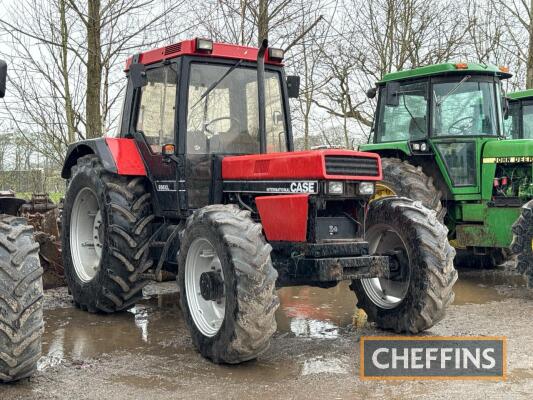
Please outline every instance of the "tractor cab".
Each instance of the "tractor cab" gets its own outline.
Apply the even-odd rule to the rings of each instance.
[[[504,135],[502,121],[504,103],[502,98],[501,81],[511,76],[506,70],[490,66],[477,64],[441,64],[386,75],[377,85],[379,95],[378,106],[374,124],[372,142],[362,147],[366,150],[378,150],[383,149],[415,158],[422,164],[428,164],[436,161],[440,169],[442,182],[446,184],[442,189],[454,188],[446,191],[453,195],[467,195],[481,193],[479,161],[483,145],[488,141],[500,139]]]
[[[172,213],[179,209],[184,210],[200,207],[213,201],[213,192],[210,188],[215,166],[215,159],[230,155],[268,153],[293,151],[288,96],[298,97],[298,77],[286,77],[282,67],[283,51],[275,48],[263,49],[215,43],[206,39],[193,39],[137,55],[128,59],[126,66],[128,81],[120,129],[107,137],[134,138],[158,188],[159,205],[162,211]],[[258,87],[258,62],[262,63],[263,85]],[[184,187],[175,187],[187,182],[190,189],[185,197]],[[168,162],[175,156],[180,162]],[[176,184],[176,174],[182,178]],[[264,128],[259,127],[263,120]]]
[[[504,122],[505,132],[506,137],[510,139],[533,139],[533,90],[524,90],[526,91],[515,92],[508,95],[509,109]]]
[[[513,100],[509,103],[503,93],[501,82],[511,76],[506,68],[474,63],[446,63],[386,74],[368,94],[379,96],[370,143],[360,147],[365,151],[374,151],[382,156],[384,179],[376,185],[381,195],[403,195],[420,201],[437,212],[450,229],[449,238],[456,248],[467,253],[467,259],[483,265],[497,265],[506,259],[513,235],[511,229],[512,223],[518,219],[520,207],[533,197],[532,163],[533,159],[533,143],[522,139],[526,131],[519,131],[525,124],[516,117],[517,109]],[[518,140],[503,140],[509,135]]]

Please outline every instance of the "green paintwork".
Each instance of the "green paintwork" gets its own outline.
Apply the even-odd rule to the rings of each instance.
[[[511,165],[515,163],[522,166],[519,175],[524,173],[524,164],[531,163],[531,176],[533,176],[533,140],[505,140],[499,137],[484,137],[463,135],[452,137],[431,137],[426,139],[434,153],[433,160],[440,171],[449,190],[444,205],[447,209],[446,223],[450,230],[450,238],[457,247],[498,248],[509,248],[512,238],[511,227],[520,214],[520,207],[495,206],[493,199],[493,184],[498,164]],[[475,143],[476,164],[476,182],[469,186],[454,186],[443,157],[438,150],[438,146],[466,141]],[[482,75],[497,76],[503,79],[511,77],[494,66],[470,63],[467,69],[456,70],[455,64],[448,63],[418,68],[412,70],[396,72],[385,75],[378,85],[383,85],[388,82],[423,77],[447,76],[454,74],[466,73]],[[423,157],[426,162],[429,156],[418,156],[411,152],[408,140],[384,143],[368,143],[359,148],[364,151],[371,151],[386,155],[393,153],[416,164],[419,157]],[[526,181],[520,188],[518,196],[524,202],[533,197],[533,182]],[[508,97],[512,100],[533,97],[533,90],[510,94]],[[503,126],[503,116],[499,113],[500,126]],[[498,100],[496,109],[500,109],[501,105]],[[509,167],[510,172],[515,167]],[[517,160],[516,157],[525,157]]]
[[[423,77],[438,75],[445,75],[462,73],[483,74],[489,74],[496,75],[502,78],[508,78],[512,76],[511,74],[501,71],[497,66],[475,63],[468,63],[468,68],[464,69],[457,69],[455,63],[445,63],[441,64],[438,64],[416,68],[415,69],[393,72],[385,75],[377,84],[384,84],[387,82]]]
[[[529,90],[520,91],[508,94],[507,97],[511,100],[520,100],[529,98],[533,98],[533,89],[529,89]]]
[[[482,204],[483,208],[481,220],[482,224],[459,224],[455,227],[457,235],[456,239],[456,243],[463,247],[497,247],[504,248],[509,247],[512,240],[512,234],[511,227],[520,214],[520,208],[516,207],[488,207]]]
[[[412,154],[407,141],[397,141],[399,142],[376,143],[372,143],[366,144],[359,146],[359,150],[364,151],[376,152],[385,151],[394,151],[403,153],[408,156]]]

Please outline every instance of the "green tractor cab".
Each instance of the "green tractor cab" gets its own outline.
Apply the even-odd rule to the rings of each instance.
[[[447,63],[387,74],[368,95],[378,94],[378,102],[371,138],[361,149],[378,153],[383,157],[384,180],[377,187],[377,196],[398,195],[412,198],[435,210],[449,228],[449,240],[458,250],[459,262],[463,259],[465,264],[488,267],[498,265],[507,259],[513,238],[512,225],[518,221],[523,206],[533,199],[532,167],[533,163],[533,141],[524,139],[505,140],[504,118],[509,112],[509,103],[502,94],[501,82],[511,76],[506,68],[474,63],[458,64]],[[531,239],[529,239],[529,251],[531,254]]]
[[[511,139],[533,139],[533,89],[523,91],[515,92],[508,95],[509,108],[509,112],[505,119],[504,124],[506,136]]]

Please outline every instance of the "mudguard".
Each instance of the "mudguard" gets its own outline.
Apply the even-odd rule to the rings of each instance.
[[[71,169],[76,163],[78,158],[90,154],[94,154],[98,156],[101,161],[104,168],[110,172],[121,175],[146,176],[146,171],[144,163],[134,139],[122,138],[98,138],[78,142],[70,145],[67,152],[61,175],[65,179],[70,179]]]

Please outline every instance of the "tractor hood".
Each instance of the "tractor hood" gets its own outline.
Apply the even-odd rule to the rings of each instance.
[[[485,144],[483,148],[483,158],[484,162],[496,162],[500,163],[511,162],[533,162],[533,140],[523,139],[519,140],[511,140],[491,141]],[[524,157],[523,161],[519,159],[515,159],[518,157]]]
[[[381,161],[378,154],[336,149],[326,150],[293,152],[232,156],[225,157],[222,161],[222,178],[228,180],[237,180],[308,179],[377,181],[382,179]]]

